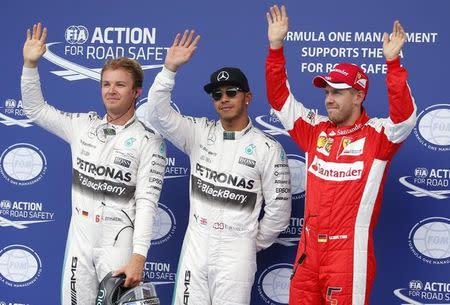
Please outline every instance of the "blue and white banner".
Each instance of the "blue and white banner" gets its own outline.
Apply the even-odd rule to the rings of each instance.
[[[165,56],[177,32],[192,28],[202,37],[193,59],[178,71],[172,104],[182,114],[217,118],[211,99],[203,90],[203,85],[209,82],[210,73],[224,66],[237,66],[246,73],[254,99],[249,109],[254,125],[277,139],[285,147],[292,176],[292,214],[289,226],[269,249],[258,252],[258,268],[252,293],[252,305],[279,305],[288,303],[290,274],[302,228],[305,191],[305,155],[289,137],[268,105],[265,84],[265,58],[268,52],[266,11],[273,3],[269,1],[151,1],[137,0],[125,2],[80,0],[73,2],[42,0],[37,3],[4,0],[0,4],[0,25],[3,30],[0,108],[0,305],[33,305],[60,304],[60,282],[71,207],[71,162],[69,145],[37,126],[24,115],[20,91],[20,76],[23,63],[22,50],[27,28],[40,21],[48,28],[47,51],[39,66],[44,96],[48,103],[67,112],[104,112],[99,85],[101,67],[107,59],[124,56],[138,60],[143,67],[145,75],[143,95],[137,106],[138,117],[146,117],[146,93],[164,62]],[[409,71],[409,83],[417,105],[418,121],[413,131],[394,158],[386,182],[383,204],[375,233],[375,251],[377,258],[377,273],[370,304],[450,304],[450,96],[447,73],[450,69],[450,2],[441,0],[394,2],[385,0],[366,2],[352,0],[323,2],[286,0],[290,26],[285,45],[289,81],[295,96],[309,108],[325,115],[323,91],[312,87],[312,76],[326,73],[338,62],[353,62],[362,66],[370,78],[370,89],[364,105],[371,117],[385,117],[389,113],[385,83],[386,66],[382,51],[382,34],[391,31],[394,20],[400,20],[407,33],[407,41],[401,53],[402,63]],[[167,168],[153,239],[143,273],[155,284],[162,305],[170,305],[182,242],[188,220],[189,158],[167,142]]]

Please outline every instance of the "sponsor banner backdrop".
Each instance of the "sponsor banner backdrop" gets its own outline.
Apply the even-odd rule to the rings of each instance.
[[[254,96],[249,110],[254,125],[281,142],[286,151],[292,176],[292,213],[289,226],[269,249],[258,252],[258,268],[252,293],[251,305],[288,304],[290,275],[303,224],[306,166],[305,155],[291,140],[268,105],[266,97],[264,63],[268,48],[266,12],[272,2],[230,0],[225,3],[193,1],[131,1],[124,3],[79,0],[71,4],[42,0],[37,6],[7,0],[0,3],[0,26],[4,29],[2,55],[2,82],[0,98],[0,227],[0,304],[60,304],[60,281],[70,214],[71,183],[72,179],[70,148],[65,142],[37,126],[24,115],[20,91],[20,78],[23,61],[21,52],[27,29],[40,20],[48,27],[47,51],[38,65],[45,99],[49,104],[68,112],[96,112],[104,114],[99,85],[101,66],[108,59],[124,55],[138,60],[143,67],[145,75],[143,95],[136,106],[139,119],[146,119],[146,94],[177,32],[192,28],[203,37],[192,61],[179,70],[171,105],[182,114],[217,118],[210,99],[203,90],[203,85],[209,82],[210,73],[224,66],[237,66],[246,73]],[[407,42],[402,52],[402,62],[409,70],[409,83],[417,104],[418,121],[413,131],[393,160],[386,184],[383,204],[375,233],[375,250],[377,257],[377,273],[370,304],[450,304],[450,96],[446,74],[450,67],[448,52],[450,45],[449,2],[437,0],[396,3],[384,0],[364,4],[354,0],[321,3],[287,0],[290,28],[286,38],[285,47],[290,84],[294,93],[307,107],[324,114],[324,92],[312,86],[312,76],[328,73],[335,63],[346,61],[362,65],[370,79],[370,90],[364,105],[371,117],[386,117],[388,109],[385,81],[386,67],[382,51],[382,34],[391,31],[394,20],[399,19],[407,31]],[[167,142],[167,164],[164,184],[154,228],[154,234],[144,273],[155,285],[162,304],[170,305],[182,242],[189,216],[189,158]],[[364,166],[362,162],[340,170],[353,173],[347,180],[357,179]],[[331,165],[316,159],[317,169]],[[357,150],[365,146],[362,142],[353,144]],[[198,178],[197,186],[204,182]]]

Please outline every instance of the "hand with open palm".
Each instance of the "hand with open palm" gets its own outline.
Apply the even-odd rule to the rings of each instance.
[[[268,37],[270,44],[271,49],[277,49],[283,47],[283,41],[288,31],[288,18],[285,6],[283,4],[280,9],[277,5],[273,5],[266,14],[267,19],[268,23]]]
[[[388,61],[395,59],[399,55],[402,48],[406,40],[406,34],[403,28],[398,20],[395,20],[393,27],[393,31],[390,37],[387,33],[384,33],[383,40],[383,53],[385,57]]]
[[[200,37],[201,36],[197,35],[194,40],[194,31],[185,30],[182,37],[178,32],[176,36],[172,45],[168,51],[165,60],[165,67],[171,71],[176,72],[179,67],[189,61],[193,55],[197,47]]]
[[[25,42],[23,48],[24,66],[30,68],[36,67],[39,60],[43,55],[46,51],[46,47],[45,42],[47,34],[47,28],[42,28],[42,24],[38,23],[33,25],[32,31],[29,29],[27,29],[26,41]]]

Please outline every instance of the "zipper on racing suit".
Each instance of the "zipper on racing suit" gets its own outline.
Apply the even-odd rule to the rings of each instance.
[[[296,272],[298,267],[303,263],[307,256],[306,250],[306,246],[307,236],[305,236],[304,239],[304,248],[303,252],[295,264],[291,274],[290,279],[292,280]],[[307,224],[308,223],[306,219],[305,218],[304,229],[302,235],[306,232]],[[308,218],[315,217],[317,217],[317,215],[309,215]]]

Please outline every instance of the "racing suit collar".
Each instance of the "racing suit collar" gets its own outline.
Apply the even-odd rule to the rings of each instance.
[[[365,111],[364,107],[362,107],[362,111],[360,117],[356,120],[354,124],[350,126],[341,127],[337,127],[334,123],[333,129],[331,133],[328,134],[331,136],[338,134],[336,135],[341,135],[353,133],[361,128],[366,124],[369,119],[369,118],[366,111]]]
[[[107,121],[107,114],[105,114],[101,122],[106,126],[108,126],[118,132],[129,127],[130,126],[136,121],[136,114],[135,114],[123,125],[116,125]]]
[[[223,140],[236,140],[241,138],[249,132],[253,126],[252,123],[251,119],[249,117],[249,122],[247,126],[243,129],[239,131],[228,131],[224,129],[220,121],[221,120],[217,121],[217,125],[218,125],[223,135]]]

